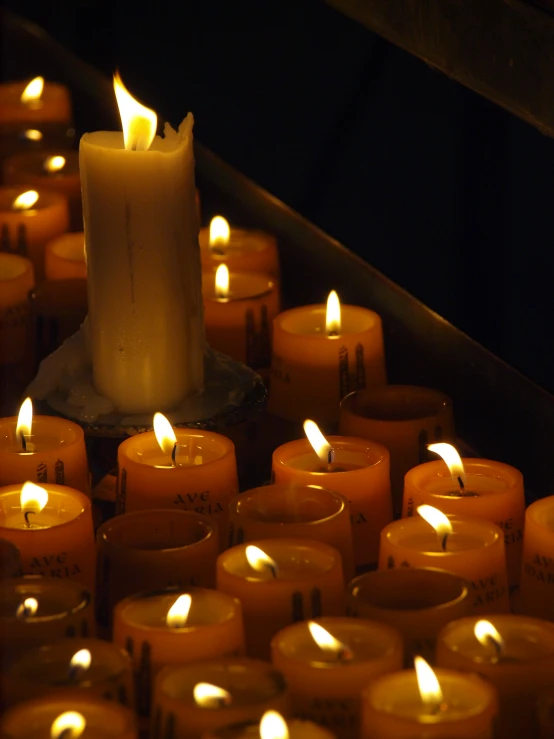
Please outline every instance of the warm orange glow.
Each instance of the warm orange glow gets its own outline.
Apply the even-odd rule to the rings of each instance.
[[[249,565],[256,571],[261,573],[266,572],[269,570],[275,578],[277,571],[277,563],[262,550],[258,547],[253,545],[248,545],[245,549],[245,555]]]
[[[167,418],[161,413],[157,412],[154,416],[153,421],[153,426],[156,439],[160,447],[165,454],[172,455],[177,439],[173,428]]]
[[[462,460],[455,447],[447,443],[442,442],[433,444],[427,446],[428,450],[441,456],[447,465],[452,476],[461,479],[464,484],[465,482],[465,472]]]
[[[75,653],[72,657],[70,661],[70,672],[81,674],[87,671],[90,667],[92,658],[91,653],[88,649],[84,648]]]
[[[16,429],[16,434],[18,441],[22,440],[22,436],[27,437],[31,436],[32,430],[33,408],[31,398],[27,397],[23,402],[20,408]]]
[[[341,333],[341,308],[338,294],[334,290],[329,293],[326,309],[326,331],[329,336],[335,336]]]
[[[37,129],[26,129],[22,134],[24,138],[30,141],[42,141],[43,135],[41,131]]]
[[[77,739],[83,732],[86,725],[86,721],[83,715],[75,711],[67,711],[57,717],[52,724],[50,732],[51,739],[61,739],[62,735],[64,739]]]
[[[493,625],[493,624],[486,620],[479,620],[474,627],[474,633],[479,642],[484,646],[493,645],[498,653],[502,652],[504,645],[503,639],[497,629]]]
[[[327,464],[329,463],[329,455],[332,450],[331,446],[324,436],[315,422],[311,420],[305,420],[303,426],[306,436],[312,447],[321,461]]]
[[[312,637],[316,643],[322,650],[330,653],[338,658],[342,657],[351,656],[350,649],[343,643],[334,637],[324,628],[320,625],[312,621],[308,621],[308,627]]]
[[[206,708],[217,708],[223,705],[230,705],[232,701],[232,698],[230,693],[222,688],[209,683],[199,683],[194,686],[193,693],[195,703],[200,706]]]
[[[417,509],[418,514],[433,527],[439,537],[442,538],[452,533],[452,525],[447,516],[435,507],[428,505],[419,505]]]
[[[209,232],[209,244],[211,248],[218,247],[227,246],[230,239],[230,228],[226,219],[221,216],[216,216],[210,221]]]
[[[278,712],[271,710],[265,712],[260,721],[259,733],[261,739],[289,739],[289,733],[286,721],[284,719]]]
[[[29,597],[24,600],[18,607],[15,615],[19,618],[28,618],[32,617],[37,614],[38,606],[38,602],[34,597]]]
[[[22,103],[27,104],[31,103],[40,99],[44,88],[44,77],[38,76],[28,83],[23,92],[20,99]]]
[[[191,606],[192,600],[191,596],[188,593],[183,595],[179,596],[168,611],[166,618],[166,625],[172,628],[182,628],[186,626],[187,621]]]
[[[31,208],[35,205],[39,198],[38,191],[30,190],[23,193],[16,197],[12,204],[12,208],[15,210],[27,210]]]
[[[48,492],[43,488],[31,482],[25,482],[21,490],[20,499],[21,508],[24,515],[30,513],[39,514],[44,508],[48,501]]]
[[[133,98],[122,82],[118,71],[113,78],[114,88],[122,123],[125,150],[145,151],[149,149],[156,134],[157,116],[155,112],[141,104]]]
[[[229,294],[229,270],[225,264],[220,264],[217,269],[215,275],[215,293],[217,298],[223,299],[227,299]]]
[[[55,173],[61,171],[65,166],[66,162],[66,158],[61,155],[54,155],[46,158],[43,163],[43,167],[46,172],[51,173]]]
[[[421,656],[417,656],[413,658],[416,672],[419,692],[423,703],[429,708],[435,708],[440,705],[443,700],[443,694],[437,678],[434,672],[428,663]]]

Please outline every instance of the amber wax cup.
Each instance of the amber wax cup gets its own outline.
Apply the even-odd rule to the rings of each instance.
[[[499,698],[499,717],[498,736],[507,739],[536,736],[538,731],[536,704],[539,694],[554,684],[554,624],[546,621],[511,614],[507,615],[493,615],[486,621],[473,617],[456,620],[447,625],[440,633],[437,644],[437,664],[442,667],[463,671],[476,672],[491,682],[497,690]]]
[[[150,715],[150,686],[155,675],[164,665],[188,663],[202,660],[244,654],[244,631],[241,604],[237,599],[218,591],[198,588],[185,593],[174,588],[134,595],[119,602],[115,608],[113,627],[113,642],[126,648],[132,658],[136,677],[136,699],[140,716]]]
[[[32,262],[27,258],[14,254],[0,252],[0,364],[15,363],[30,358],[32,347],[30,308],[28,295],[34,286],[34,272]]]
[[[348,587],[348,613],[353,616],[379,621],[397,629],[403,636],[405,664],[411,667],[414,655],[420,655],[428,661],[434,662],[436,639],[440,629],[452,620],[471,614],[473,610],[469,584],[464,578],[439,569],[410,567],[397,569],[381,570],[365,574],[352,581]]]
[[[364,439],[352,437],[330,436],[327,441],[332,451],[332,462],[328,464],[321,461],[307,439],[290,442],[277,448],[273,454],[272,473],[274,482],[281,485],[318,485],[340,493],[349,500],[352,526],[355,564],[358,568],[371,569],[377,566],[380,530],[392,520],[392,504],[389,471],[389,452],[384,446]]]
[[[231,272],[240,273],[266,273],[275,278],[279,277],[280,270],[277,243],[275,237],[262,231],[235,227],[230,227],[226,220],[220,216],[216,216],[208,227],[200,229],[199,240],[203,273],[213,273],[221,263],[225,263]]]
[[[186,665],[166,667],[159,674],[155,682],[153,704],[151,738],[158,739],[171,735],[173,739],[196,739],[206,732],[238,722],[258,720],[268,710],[278,711],[285,715],[289,715],[289,703],[287,686],[281,674],[268,664],[257,660],[241,659],[221,659]]]
[[[345,600],[342,564],[339,552],[326,544],[309,539],[266,539],[236,546],[222,553],[217,560],[216,588],[241,600],[244,612],[247,654],[251,657],[268,659],[270,653],[270,641],[276,632],[293,622],[323,616],[340,616],[345,614]]]
[[[98,623],[110,629],[114,605],[124,598],[140,591],[159,589],[172,585],[183,588],[192,586],[215,587],[215,569],[219,548],[216,525],[208,517],[189,511],[163,509],[143,511],[121,515],[107,521],[100,526],[97,533],[97,565],[98,587],[96,602]]]
[[[526,614],[554,621],[554,496],[549,496],[533,503],[526,509],[523,555],[520,589],[521,597],[521,610]]]
[[[370,439],[386,446],[390,453],[391,479],[395,516],[400,517],[404,480],[404,475],[412,468],[428,460],[427,444],[437,441],[454,441],[454,425],[451,399],[440,391],[423,387],[400,385],[383,385],[378,387],[355,391],[344,398],[340,404],[339,434],[353,436]]]
[[[309,538],[324,542],[336,548],[341,554],[344,572],[345,582],[349,582],[354,575],[352,531],[350,519],[350,506],[348,500],[340,494],[314,485],[306,486],[284,485],[268,485],[244,492],[235,497],[230,504],[229,535],[229,546],[258,539],[279,538]]]
[[[47,280],[86,279],[87,275],[85,255],[84,232],[62,234],[48,243],[45,248],[45,274]]]
[[[19,551],[16,546],[9,541],[0,538],[0,581],[11,578],[16,578],[22,576],[22,565]]]
[[[322,618],[314,621],[303,622],[287,627],[274,636],[271,643],[272,661],[275,667],[283,673],[290,690],[293,715],[325,725],[339,737],[349,738],[360,733],[360,695],[363,687],[380,675],[401,670],[403,663],[403,651],[401,634],[395,629],[380,623],[363,619],[345,618]]]
[[[442,459],[419,465],[406,473],[404,487],[403,516],[413,515],[419,505],[426,504],[436,507],[446,514],[482,519],[494,523],[502,529],[506,545],[506,557],[510,587],[517,585],[520,577],[525,506],[523,477],[520,471],[510,465],[484,459],[462,458],[465,473],[463,490]]]
[[[45,122],[68,123],[71,119],[71,104],[68,89],[62,85],[39,77],[32,80],[17,81],[0,84],[0,124],[9,123],[26,123],[35,125]]]

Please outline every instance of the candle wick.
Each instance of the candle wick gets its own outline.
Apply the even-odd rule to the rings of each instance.
[[[496,640],[493,636],[489,635],[488,634],[488,639],[492,644],[498,656],[502,655],[502,646],[500,642]]]
[[[177,449],[178,445],[177,442],[176,442],[173,448],[171,458],[173,467],[175,467],[177,466],[176,459]]]
[[[28,518],[28,516],[32,514],[34,515],[37,512],[30,510],[23,513],[26,527],[30,528],[31,527],[31,523]]]
[[[27,450],[27,444],[24,433],[22,431],[20,434],[21,439],[21,443],[23,451],[26,452]]]
[[[333,464],[335,455],[334,450],[330,448],[327,455],[327,459],[328,471],[331,471],[331,465]]]
[[[442,550],[445,551],[446,551],[446,547],[448,538],[448,533],[445,533],[443,537],[441,542]]]
[[[465,486],[463,480],[461,476],[458,476],[457,479],[460,489],[460,493],[462,496],[465,492]]]
[[[339,335],[339,332],[335,329],[328,331],[328,336],[331,337],[335,337]]]
[[[277,579],[277,574],[276,567],[273,565],[269,565],[268,563],[268,567],[271,572],[274,579]]]
[[[353,659],[353,654],[351,650],[345,645],[343,645],[338,652],[338,660],[341,662],[347,662]]]

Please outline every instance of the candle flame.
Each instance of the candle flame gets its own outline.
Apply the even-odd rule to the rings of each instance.
[[[41,131],[37,129],[26,129],[22,134],[24,138],[30,141],[42,141],[43,135]]]
[[[220,264],[217,269],[215,275],[215,293],[217,298],[225,299],[228,298],[229,290],[229,272],[228,267],[224,264]]]
[[[157,412],[154,416],[153,421],[153,426],[156,439],[164,454],[172,455],[177,439],[173,428],[167,418],[161,413]]]
[[[32,617],[37,614],[38,606],[38,602],[34,597],[29,597],[24,600],[18,607],[15,615],[19,618],[28,618]]]
[[[327,630],[317,623],[313,621],[308,621],[308,627],[312,637],[318,646],[324,651],[332,653],[333,655],[337,657],[345,655],[351,655],[349,648],[343,643],[331,635]]]
[[[29,190],[17,196],[13,202],[12,207],[15,210],[26,210],[30,209],[34,205],[35,205],[39,198],[38,192],[33,190]]]
[[[48,492],[43,488],[31,482],[25,482],[21,490],[20,499],[20,503],[22,511],[25,514],[31,512],[36,514],[42,512],[48,501]]]
[[[493,624],[486,620],[478,620],[474,627],[474,633],[479,642],[484,646],[488,646],[491,642],[495,648],[499,652],[503,651],[504,641],[497,629],[493,625]]]
[[[26,85],[19,100],[23,103],[27,104],[40,99],[44,88],[44,77],[38,76]]]
[[[312,447],[321,461],[327,464],[329,461],[329,455],[332,450],[331,446],[315,422],[311,420],[305,420],[303,426],[304,431],[309,442]]]
[[[414,664],[416,672],[418,687],[422,702],[430,708],[439,706],[443,700],[443,694],[438,680],[434,672],[428,663],[421,656],[414,656]]]
[[[210,247],[226,246],[229,242],[230,238],[230,228],[226,219],[221,216],[216,216],[210,221],[209,232],[209,243]]]
[[[258,572],[265,572],[269,569],[275,577],[277,570],[277,564],[273,559],[257,546],[249,545],[245,549],[245,555],[249,565]]]
[[[186,626],[187,621],[191,606],[192,600],[191,596],[189,594],[185,594],[178,597],[168,611],[166,618],[166,623],[168,627],[175,628],[182,628]]]
[[[341,306],[337,292],[333,290],[329,294],[327,301],[326,312],[326,329],[327,335],[331,336],[338,335],[341,330]]]
[[[418,514],[433,527],[439,537],[443,537],[452,533],[453,529],[450,521],[447,516],[435,507],[424,504],[417,507]]]
[[[70,661],[70,672],[81,674],[89,669],[92,659],[91,653],[88,649],[84,648],[76,652],[72,657]]]
[[[114,88],[123,128],[124,146],[126,150],[147,151],[151,145],[156,133],[157,121],[157,116],[155,112],[139,103],[129,92],[124,85],[117,71],[113,79]]]
[[[83,715],[75,711],[68,711],[59,715],[52,723],[50,733],[51,739],[59,739],[63,736],[64,739],[77,739],[83,732],[86,725],[86,721]]]
[[[194,686],[193,693],[195,703],[200,706],[206,708],[217,708],[223,705],[227,706],[231,704],[232,700],[231,694],[221,687],[208,683],[199,683]]]
[[[66,162],[66,158],[61,155],[56,155],[52,156],[49,156],[44,160],[43,165],[44,170],[49,173],[55,173],[61,171],[65,166]]]
[[[33,408],[31,397],[27,397],[21,405],[16,426],[16,435],[18,440],[21,440],[22,436],[30,436],[32,432]]]
[[[433,444],[427,446],[428,450],[437,454],[444,460],[448,467],[451,475],[459,479],[460,477],[465,484],[465,472],[462,460],[457,450],[450,444],[442,442]]]
[[[286,721],[284,719],[281,714],[273,710],[269,710],[264,713],[260,721],[259,731],[261,739],[289,739],[289,733]]]

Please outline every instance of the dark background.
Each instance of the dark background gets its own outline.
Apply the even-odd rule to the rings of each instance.
[[[149,4],[98,0],[51,1],[9,0],[8,7],[41,25],[63,44],[110,76],[117,66],[127,87],[147,105],[166,113],[175,126],[190,109],[196,118],[195,135],[208,147],[349,247],[464,331],[549,390],[554,390],[554,353],[552,349],[553,297],[554,143],[525,124],[316,0],[167,2]]]

